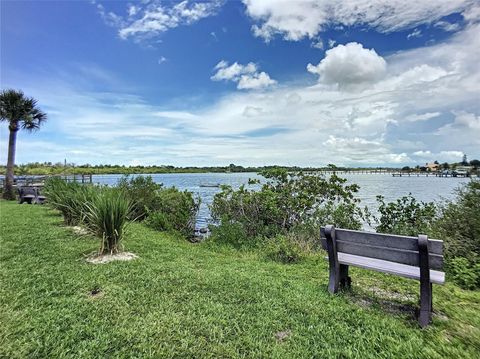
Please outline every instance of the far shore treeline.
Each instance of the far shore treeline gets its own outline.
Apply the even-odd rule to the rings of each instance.
[[[402,171],[405,172],[427,172],[426,168],[422,166],[410,167],[347,167],[337,166],[332,164],[322,167],[277,166],[277,165],[257,167],[251,166],[244,167],[239,165],[231,164],[227,166],[209,166],[201,167],[195,166],[177,167],[172,165],[134,166],[101,164],[97,165],[84,164],[80,165],[69,163],[34,162],[36,163],[31,163],[16,165],[14,171],[16,176],[35,175],[87,174],[153,174],[176,173],[223,173],[260,172],[275,168],[282,168],[292,172],[303,171],[348,171],[357,172],[361,171],[382,172]],[[473,160],[469,163],[475,171],[480,167],[480,161]],[[463,165],[462,162],[449,164],[449,168],[453,169],[457,166]],[[0,166],[0,174],[5,174],[6,166]]]

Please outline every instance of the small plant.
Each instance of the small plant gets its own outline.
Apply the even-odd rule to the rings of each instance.
[[[377,218],[378,224],[375,230],[380,233],[388,233],[411,236],[416,236],[419,234],[429,234],[436,217],[437,208],[433,202],[426,203],[424,202],[418,202],[411,194],[398,199],[394,202],[386,203],[383,196],[377,196],[377,201],[379,205],[380,218]]]
[[[267,257],[271,259],[285,264],[298,262],[305,257],[305,253],[302,248],[300,244],[294,240],[291,236],[280,235],[276,237],[268,240],[266,246],[265,250]]]
[[[121,251],[121,242],[124,236],[124,232],[127,225],[127,220],[132,208],[131,203],[124,195],[122,191],[114,188],[103,188],[97,190],[97,195],[89,202],[85,204],[86,211],[85,216],[85,224],[89,230],[101,239],[100,254],[114,254]]]

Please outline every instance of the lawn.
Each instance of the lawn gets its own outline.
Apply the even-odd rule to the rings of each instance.
[[[58,213],[43,206],[21,205],[11,202],[0,201],[0,358],[54,358],[61,357],[84,358],[116,357],[133,358],[155,357],[170,358],[227,358],[246,357],[263,358],[477,358],[480,351],[480,292],[466,291],[448,283],[444,286],[434,286],[434,307],[436,311],[431,326],[423,330],[418,327],[413,314],[418,300],[418,282],[352,268],[353,290],[333,296],[327,292],[328,268],[323,255],[314,256],[298,264],[284,265],[265,259],[263,255],[205,244],[191,244],[174,236],[154,231],[140,224],[130,225],[124,248],[139,255],[137,260],[93,265],[83,259],[98,248],[98,242],[91,237],[78,235],[64,225]]]

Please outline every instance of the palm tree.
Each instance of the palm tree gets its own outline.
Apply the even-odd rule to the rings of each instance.
[[[8,122],[9,133],[8,156],[4,191],[3,198],[11,200],[16,198],[13,188],[15,155],[17,132],[21,129],[31,132],[39,129],[48,116],[37,107],[37,100],[26,97],[22,91],[18,91],[11,89],[7,89],[0,92],[0,121]]]

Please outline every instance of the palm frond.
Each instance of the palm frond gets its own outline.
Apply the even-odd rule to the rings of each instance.
[[[20,128],[30,131],[38,130],[47,117],[46,113],[42,112],[37,106],[37,100],[30,97],[26,97],[21,90],[7,89],[0,92],[0,121],[4,121],[9,122],[9,126],[11,130],[17,130]]]

